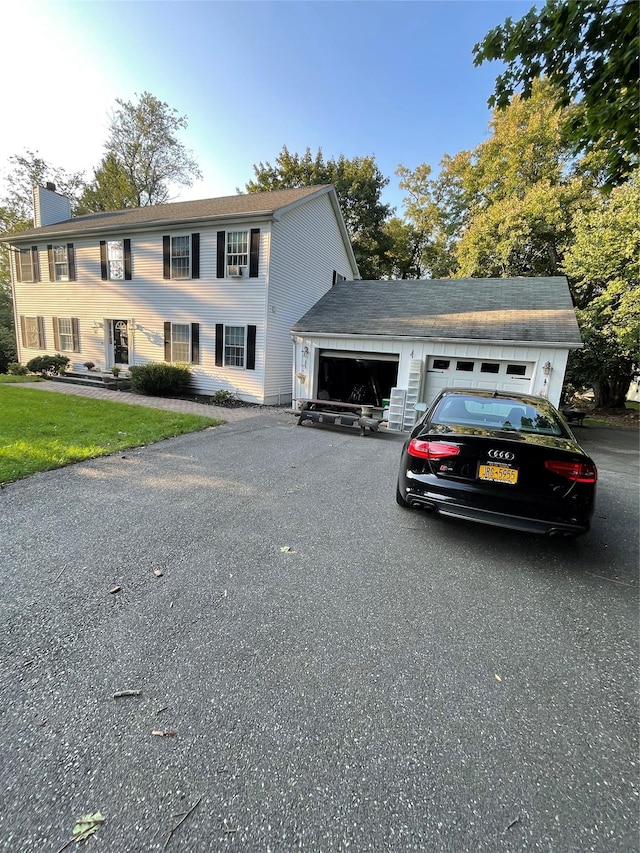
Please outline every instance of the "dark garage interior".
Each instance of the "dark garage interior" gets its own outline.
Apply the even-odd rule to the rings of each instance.
[[[328,351],[320,351],[317,381],[317,395],[319,399],[326,399],[344,402],[369,404],[377,407],[382,406],[382,401],[389,398],[391,389],[397,385],[398,363],[398,356],[390,356],[373,358],[360,354],[343,353]]]

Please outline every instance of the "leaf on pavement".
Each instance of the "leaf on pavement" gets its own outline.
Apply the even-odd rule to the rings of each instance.
[[[73,829],[74,842],[85,841],[98,830],[101,825],[105,820],[99,811],[93,814],[89,814],[84,816],[79,819]]]

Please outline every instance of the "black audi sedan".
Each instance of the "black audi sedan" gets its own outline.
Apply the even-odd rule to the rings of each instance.
[[[480,390],[444,389],[414,428],[402,451],[396,498],[399,505],[406,508],[415,508],[511,529],[554,536],[572,537],[588,532],[594,508],[597,476],[596,466],[580,445],[557,409],[547,399],[523,394]]]

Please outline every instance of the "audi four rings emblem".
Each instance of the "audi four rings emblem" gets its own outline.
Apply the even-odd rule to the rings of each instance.
[[[515,454],[512,452],[504,450],[492,449],[488,451],[488,456],[493,459],[497,459],[501,460],[510,461],[515,458]]]

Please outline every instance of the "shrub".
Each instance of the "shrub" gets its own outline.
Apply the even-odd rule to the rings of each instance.
[[[236,395],[229,391],[220,389],[212,394],[211,401],[214,404],[223,406],[231,404],[237,401]]]
[[[7,373],[11,375],[23,376],[28,374],[29,371],[27,367],[17,362],[13,362],[8,365]]]
[[[131,386],[135,392],[148,395],[167,396],[184,393],[188,390],[191,379],[191,371],[188,365],[183,364],[152,363],[145,365],[134,366],[130,368]]]
[[[45,355],[36,357],[27,362],[26,367],[29,372],[43,374],[63,374],[70,361],[68,357],[57,354],[53,356]]]
[[[95,367],[95,363],[91,361],[87,361],[83,363],[83,365],[88,371],[92,371]]]

